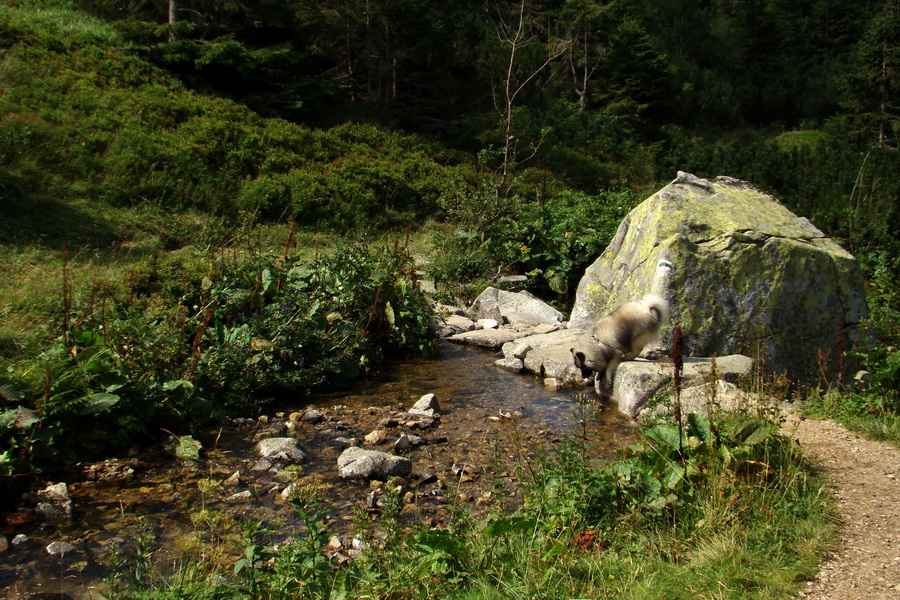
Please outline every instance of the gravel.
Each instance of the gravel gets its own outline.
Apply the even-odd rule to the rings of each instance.
[[[900,600],[900,449],[890,444],[865,439],[834,422],[790,417],[785,425],[784,432],[797,440],[817,467],[822,471],[838,504],[842,522],[840,536],[834,552],[826,558],[817,577],[797,595],[804,600]]]

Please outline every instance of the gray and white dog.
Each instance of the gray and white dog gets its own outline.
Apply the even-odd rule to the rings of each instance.
[[[584,377],[589,377],[595,372],[595,388],[600,395],[607,396],[611,395],[614,372],[622,360],[630,360],[638,356],[646,345],[658,337],[661,327],[668,317],[669,311],[668,304],[664,298],[658,295],[648,295],[641,300],[625,304],[609,315],[599,320],[590,331],[581,336],[576,343],[576,347],[571,349],[576,367],[580,369]]]

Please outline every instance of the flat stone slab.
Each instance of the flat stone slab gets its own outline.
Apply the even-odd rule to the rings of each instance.
[[[621,413],[633,418],[637,417],[641,410],[649,399],[664,386],[671,383],[674,377],[674,366],[670,359],[655,361],[637,360],[622,362],[617,369],[614,381],[612,400],[616,402]],[[754,360],[742,355],[730,355],[716,358],[716,379],[733,383],[742,377],[749,375],[753,372]],[[683,388],[697,386],[709,379],[712,366],[711,358],[688,357],[683,360]]]
[[[564,319],[564,315],[538,298],[527,292],[510,292],[491,287],[487,287],[474,302],[471,311],[476,318],[495,318],[499,315],[506,319],[510,324],[532,327],[539,324],[560,324]]]
[[[732,383],[718,379],[714,385],[706,383],[689,387],[682,390],[681,397],[681,408],[682,416],[693,413],[706,414],[710,409],[714,411],[733,412],[748,411],[752,412],[763,411],[777,406],[778,410],[789,410],[784,403],[777,405],[772,404],[772,399],[767,397],[742,390]],[[674,415],[674,406],[670,399],[666,401],[652,406],[648,404],[641,408],[636,418],[639,420],[667,418],[671,419]]]
[[[452,342],[466,344],[495,350],[499,350],[505,343],[529,336],[529,332],[523,332],[508,328],[502,328],[500,329],[483,329],[459,333],[448,338]]]
[[[582,332],[578,330],[565,329],[545,334],[533,335],[520,339],[518,344],[526,344],[531,347],[523,359],[524,369],[542,378],[553,378],[562,384],[577,383],[582,381],[580,370],[576,367],[570,350],[574,345],[575,341]]]

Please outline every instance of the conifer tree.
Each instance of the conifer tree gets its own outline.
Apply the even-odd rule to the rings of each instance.
[[[885,0],[881,10],[872,18],[864,35],[857,45],[853,57],[852,70],[846,78],[844,89],[845,98],[844,107],[850,114],[850,120],[862,136],[873,136],[879,146],[897,147],[898,135],[900,131],[900,0]]]

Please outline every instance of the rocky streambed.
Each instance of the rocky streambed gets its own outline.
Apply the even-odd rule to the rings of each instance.
[[[392,498],[402,526],[439,526],[447,521],[449,506],[461,504],[479,512],[517,501],[521,469],[539,446],[548,449],[565,436],[587,433],[599,457],[607,456],[633,439],[633,423],[615,409],[598,406],[592,396],[580,402],[587,389],[548,390],[538,378],[511,373],[494,365],[495,352],[444,343],[438,357],[393,363],[377,381],[364,382],[352,391],[305,398],[272,409],[267,414],[236,417],[232,423],[197,436],[202,447],[197,460],[176,459],[165,451],[78,467],[64,481],[71,508],[46,520],[27,510],[6,518],[7,549],[0,551],[0,585],[5,598],[56,597],[88,598],[110,572],[110,557],[115,553],[130,555],[140,539],[149,541],[158,565],[176,566],[186,551],[197,557],[227,546],[214,529],[232,522],[231,535],[237,537],[242,522],[259,522],[278,532],[272,539],[303,533],[302,523],[284,498],[294,484],[317,489],[329,512],[326,528],[335,534],[329,549],[335,560],[351,560],[356,551],[353,533],[361,518],[375,522],[387,509],[385,499]],[[409,474],[386,483],[364,477],[344,478],[338,470],[338,459],[350,446],[379,451],[410,460]],[[305,455],[262,457],[260,442],[281,438],[295,441]],[[435,415],[409,412],[417,400],[432,393],[439,407]],[[48,504],[43,498],[23,500],[22,506]]]

